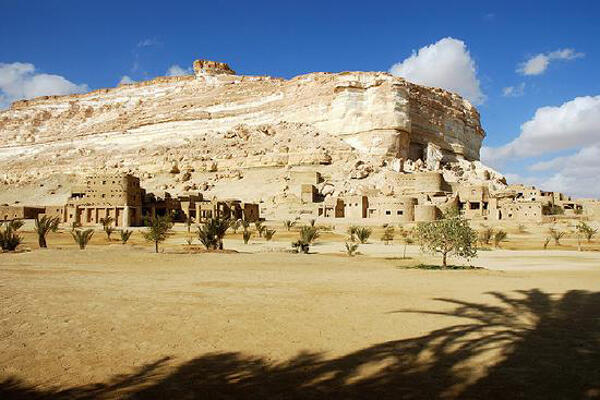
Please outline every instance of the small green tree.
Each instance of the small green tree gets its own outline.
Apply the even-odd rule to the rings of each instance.
[[[201,243],[205,246],[207,250],[212,250],[223,249],[223,240],[230,225],[230,221],[228,219],[218,218],[212,218],[208,220],[198,228],[198,237]]]
[[[264,233],[264,236],[267,241],[271,241],[273,237],[276,232],[276,230],[268,229],[266,229]]]
[[[94,229],[89,229],[83,230],[77,229],[70,232],[73,238],[78,245],[81,250],[84,250],[87,245],[91,239],[94,233]]]
[[[146,224],[147,228],[142,234],[145,240],[154,243],[155,247],[155,252],[158,253],[159,243],[165,241],[170,234],[173,224],[169,215],[165,215],[163,216],[156,216],[153,218],[146,220]]]
[[[387,226],[381,238],[381,242],[382,241],[387,245],[389,245],[394,240],[395,236],[395,228],[392,226]]]
[[[553,240],[554,239],[556,245],[559,246],[560,246],[560,240],[565,236],[567,232],[565,231],[560,231],[557,229],[553,227],[550,227],[548,233],[549,231],[549,233]]]
[[[284,227],[288,231],[290,231],[293,226],[295,225],[295,221],[287,220],[286,219],[283,223]]]
[[[38,236],[38,243],[40,248],[47,248],[46,236],[50,231],[55,232],[58,230],[59,222],[60,222],[59,217],[50,217],[44,214],[41,219],[36,217],[35,222],[35,231]]]
[[[372,230],[370,228],[364,227],[358,227],[355,234],[360,243],[365,244],[368,240],[371,234],[372,234]]]
[[[121,230],[120,233],[120,239],[122,243],[122,244],[126,244],[133,232],[134,231],[126,230]]]
[[[495,231],[493,238],[495,248],[496,247],[500,247],[501,242],[506,241],[508,236],[507,232],[503,231],[504,230],[500,230],[496,232]]]
[[[442,255],[442,267],[447,268],[447,255],[453,255],[468,259],[476,257],[477,253],[476,243],[477,239],[477,232],[470,227],[468,221],[463,216],[453,214],[446,214],[443,219],[419,224],[416,231],[422,250],[434,254],[438,253]]]
[[[588,243],[590,243],[592,239],[598,231],[598,229],[592,227],[585,222],[584,221],[580,221],[577,225],[576,230],[577,228],[578,234],[579,233],[585,237]]]
[[[0,227],[3,229],[0,229],[0,248],[4,251],[14,251],[22,242],[22,238],[17,232],[23,225],[23,221],[19,220],[13,220],[3,223]]]
[[[493,228],[486,226],[484,226],[482,230],[479,233],[479,241],[480,243],[488,245],[494,236],[495,233]]]
[[[308,225],[310,226],[303,226],[299,233],[300,237],[298,241],[292,243],[292,247],[294,247],[298,252],[302,252],[306,254],[309,252],[310,246],[320,235],[319,231],[316,227]]]
[[[104,232],[106,233],[108,241],[110,241],[110,237],[112,233],[113,233],[115,229],[113,225],[114,221],[115,221],[113,217],[108,216],[108,217],[99,219],[101,224],[102,224]]]
[[[345,244],[346,252],[348,256],[352,257],[356,254],[357,248],[358,250],[359,244],[357,243],[351,243],[345,242]]]

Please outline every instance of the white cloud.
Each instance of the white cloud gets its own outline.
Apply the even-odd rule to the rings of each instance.
[[[89,89],[86,84],[76,84],[59,75],[40,73],[36,73],[36,69],[33,64],[16,62],[11,64],[0,63],[0,108],[7,106],[12,102],[21,99],[27,99],[40,96],[57,95],[63,95],[88,91]]]
[[[156,46],[162,44],[158,41],[159,40],[147,38],[149,39],[145,39],[137,43],[137,47],[139,48],[144,47],[149,47]]]
[[[521,125],[520,136],[506,145],[494,148],[484,147],[481,152],[482,161],[493,166],[498,166],[519,158],[525,159],[531,157],[546,156],[571,150],[572,154],[559,156],[531,164],[526,169],[538,175],[524,178],[547,190],[560,191],[578,196],[593,197],[600,197],[600,185],[598,185],[598,176],[600,172],[600,96],[578,97],[557,107],[543,107],[538,109],[533,118]]]
[[[191,68],[184,68],[176,64],[174,64],[169,67],[166,73],[166,76],[177,76],[190,75],[192,72]]]
[[[505,97],[518,97],[523,96],[525,92],[525,88],[526,84],[524,82],[516,86],[512,86],[504,87],[502,90],[502,95]]]
[[[448,37],[442,39],[435,43],[421,48],[403,61],[393,65],[390,69],[391,74],[403,77],[409,81],[423,85],[440,87],[460,94],[475,104],[480,104],[486,99],[480,88],[480,83],[477,78],[476,65],[463,41]]]
[[[572,60],[578,58],[584,57],[585,53],[579,53],[572,49],[561,49],[547,53],[541,53],[534,56],[522,63],[517,68],[517,72],[523,75],[539,75],[545,72],[551,61],[558,60]]]
[[[119,84],[126,84],[135,83],[135,80],[134,80],[130,77],[127,75],[125,75],[120,79]]]

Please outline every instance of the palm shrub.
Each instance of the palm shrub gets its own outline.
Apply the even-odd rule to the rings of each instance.
[[[142,234],[145,240],[154,243],[155,247],[155,252],[158,253],[158,249],[159,243],[165,241],[170,234],[170,231],[173,225],[173,224],[169,215],[162,216],[156,216],[153,218],[146,220],[146,224],[147,228]]]
[[[244,230],[242,233],[242,237],[244,242],[244,244],[248,244],[249,241],[252,235],[252,232],[248,230]]]
[[[309,222],[309,223],[311,227],[315,227],[316,221],[316,219],[311,219]]]
[[[351,257],[355,255],[359,245],[358,243],[351,243],[345,242],[345,246],[347,255]]]
[[[84,250],[87,245],[91,239],[94,233],[94,229],[89,229],[83,230],[77,229],[70,232],[73,238],[78,245],[81,250]]]
[[[267,241],[271,241],[273,237],[276,232],[276,230],[268,229],[266,229],[264,233],[264,236]]]
[[[554,227],[550,227],[548,232],[554,241],[557,246],[560,245],[560,240],[566,235],[566,231],[560,231],[554,228]]]
[[[447,255],[453,255],[468,259],[476,257],[477,253],[476,243],[477,239],[477,232],[470,227],[467,219],[455,213],[450,214],[446,214],[443,219],[419,224],[418,223],[416,231],[422,250],[429,253],[442,255],[442,267],[447,268]]]
[[[126,230],[121,230],[120,233],[120,239],[122,243],[122,244],[126,244],[133,232],[134,231]]]
[[[582,234],[587,240],[588,243],[590,243],[593,237],[598,231],[598,229],[592,227],[583,221],[580,221],[577,225],[576,229],[577,229],[578,233]]]
[[[356,231],[356,236],[359,241],[359,242],[363,244],[367,242],[369,238],[372,233],[372,229],[365,227],[358,227]]]
[[[46,236],[50,231],[55,232],[57,231],[60,222],[59,217],[50,217],[44,214],[41,219],[36,217],[35,222],[35,231],[38,236],[38,243],[40,248],[47,248]]]
[[[500,243],[506,240],[508,236],[507,232],[503,231],[504,230],[500,230],[496,232],[495,231],[493,238],[495,248],[496,247],[500,247]]]
[[[299,236],[300,236],[298,241],[292,243],[292,247],[298,251],[306,254],[309,252],[310,246],[319,236],[319,232],[317,228],[309,225],[310,226],[303,226],[299,232]]]
[[[381,238],[381,242],[382,241],[387,245],[394,240],[395,234],[395,228],[392,226],[387,226]]]
[[[114,232],[115,228],[113,227],[114,219],[113,217],[108,216],[105,218],[101,218],[99,222],[103,225],[103,229],[107,236],[108,241],[110,241],[110,237],[113,232]]]
[[[295,225],[295,221],[287,220],[286,219],[283,223],[283,224],[287,231],[290,231],[293,226]]]
[[[356,240],[356,233],[359,227],[355,225],[351,225],[347,228],[348,238],[351,242],[355,242]]]
[[[235,235],[237,232],[240,228],[242,225],[242,221],[241,219],[237,219],[230,224],[230,227]]]
[[[550,237],[546,237],[543,245],[543,249],[546,250],[548,246],[551,239]]]
[[[198,228],[198,237],[201,243],[205,246],[207,250],[212,250],[223,249],[223,239],[230,225],[230,221],[228,219],[220,218],[210,218]]]
[[[72,221],[71,226],[71,231],[75,231],[74,230],[81,227],[81,223],[78,221]]]
[[[0,229],[0,248],[4,251],[14,251],[22,242],[22,237],[16,232],[23,226],[23,222],[20,220],[12,220],[1,225],[2,229]]]

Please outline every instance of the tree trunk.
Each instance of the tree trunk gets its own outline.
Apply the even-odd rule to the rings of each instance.
[[[403,259],[406,259],[406,253],[407,245],[405,242],[403,254]]]
[[[447,268],[447,253],[443,253],[443,261],[442,266],[443,268]]]
[[[47,248],[47,244],[44,235],[38,235],[38,243],[40,248]]]
[[[155,253],[158,253],[158,241],[155,241]]]

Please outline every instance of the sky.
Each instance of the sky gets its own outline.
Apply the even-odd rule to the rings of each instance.
[[[200,58],[227,62],[240,74],[290,78],[300,74],[319,71],[335,72],[352,70],[387,71],[423,85],[436,86],[460,93],[478,107],[486,134],[481,161],[505,174],[511,183],[521,182],[582,197],[600,197],[600,1],[460,1],[307,1],[147,1],[0,0],[0,110],[17,99],[43,95],[76,93],[159,76],[190,73],[192,60]]]

